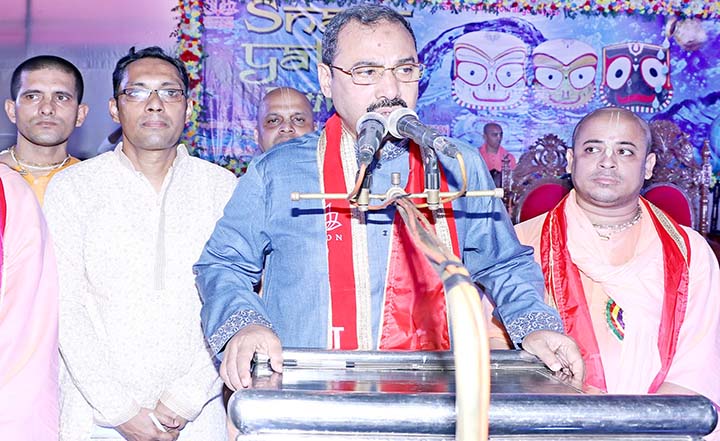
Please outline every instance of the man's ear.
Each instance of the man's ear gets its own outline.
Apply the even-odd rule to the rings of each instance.
[[[323,94],[326,98],[332,98],[331,84],[332,80],[332,75],[331,68],[327,65],[319,62],[318,67],[318,78],[321,90]]]
[[[572,148],[566,150],[566,159],[567,161],[566,172],[571,174],[572,172],[572,166],[574,157],[574,153]]]
[[[120,123],[119,116],[119,111],[116,98],[110,98],[109,100],[108,107],[110,115],[113,121],[117,123]]]
[[[645,161],[645,180],[650,179],[652,176],[654,167],[656,163],[656,154],[654,153],[649,153],[646,158]]]
[[[16,124],[16,120],[15,103],[14,101],[10,99],[6,99],[4,103],[4,108],[9,120],[14,124]]]
[[[84,122],[87,116],[89,109],[88,105],[84,104],[79,104],[78,109],[76,120],[75,127],[81,127]]]

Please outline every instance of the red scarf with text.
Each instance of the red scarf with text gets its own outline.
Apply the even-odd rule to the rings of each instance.
[[[586,383],[607,392],[603,366],[578,268],[572,261],[567,245],[567,221],[564,210],[568,195],[547,215],[542,228],[541,245],[541,261],[547,292],[554,300],[565,327],[566,333],[578,343],[586,365]],[[639,200],[644,206],[652,221],[662,245],[665,292],[663,298],[662,313],[658,333],[658,348],[661,361],[661,367],[647,393],[655,393],[665,380],[676,351],[679,333],[684,319],[687,305],[689,278],[690,248],[688,236],[676,222],[653,206],[643,198]]]
[[[385,298],[379,345],[379,349],[390,350],[446,350],[450,348],[446,305],[443,283],[424,255],[414,244],[400,215],[396,213],[393,223],[385,291]],[[331,325],[334,331],[339,330],[339,349],[351,350],[359,348],[357,319],[359,304],[356,295],[356,277],[353,266],[353,252],[351,220],[353,211],[347,200],[334,200],[325,206],[327,236],[343,240],[327,240],[330,290],[331,294]],[[323,164],[324,193],[347,193],[340,149],[343,124],[337,115],[332,115],[325,127],[327,144]],[[409,173],[406,193],[418,193],[424,191],[424,175],[419,147],[411,142],[409,161]],[[448,202],[444,207],[454,253],[460,255],[452,207]],[[448,191],[447,181],[441,168],[441,191]],[[423,212],[432,224],[433,218],[429,210],[424,208]],[[361,278],[370,275],[356,275]]]

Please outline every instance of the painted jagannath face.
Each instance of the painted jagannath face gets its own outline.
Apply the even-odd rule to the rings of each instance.
[[[454,45],[454,53],[452,77],[452,96],[459,105],[473,109],[505,109],[514,107],[520,104],[527,90],[525,70],[528,54],[526,46],[522,40],[515,36],[499,32],[479,31],[467,34],[457,39]]]
[[[552,107],[567,109],[579,108],[585,105],[593,98],[595,91],[595,80],[598,58],[592,46],[578,40],[566,39],[548,40],[540,44],[535,48],[532,54],[532,62],[534,74],[533,92],[536,99],[542,103]]]
[[[672,101],[672,86],[670,80],[670,67],[669,50],[657,45],[635,42],[608,46],[603,49],[603,77],[601,91],[601,99],[604,104],[623,107],[634,112],[654,113],[666,109]]]

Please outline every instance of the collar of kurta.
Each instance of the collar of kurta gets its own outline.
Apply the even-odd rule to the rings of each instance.
[[[115,154],[122,165],[130,170],[130,171],[137,172],[134,166],[123,150],[123,142],[121,141],[115,148],[112,153]],[[181,143],[175,147],[176,155],[171,166],[172,168],[176,168],[180,164],[186,160],[190,155],[185,145]]]

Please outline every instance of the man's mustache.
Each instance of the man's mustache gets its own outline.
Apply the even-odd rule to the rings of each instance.
[[[372,112],[380,108],[386,107],[390,107],[399,106],[407,108],[408,106],[404,100],[400,98],[394,98],[392,99],[384,98],[370,105],[366,110],[366,112]]]
[[[613,172],[597,172],[590,175],[591,180],[592,179],[597,178],[609,178],[614,179],[619,181],[622,179],[621,178],[617,173]]]

